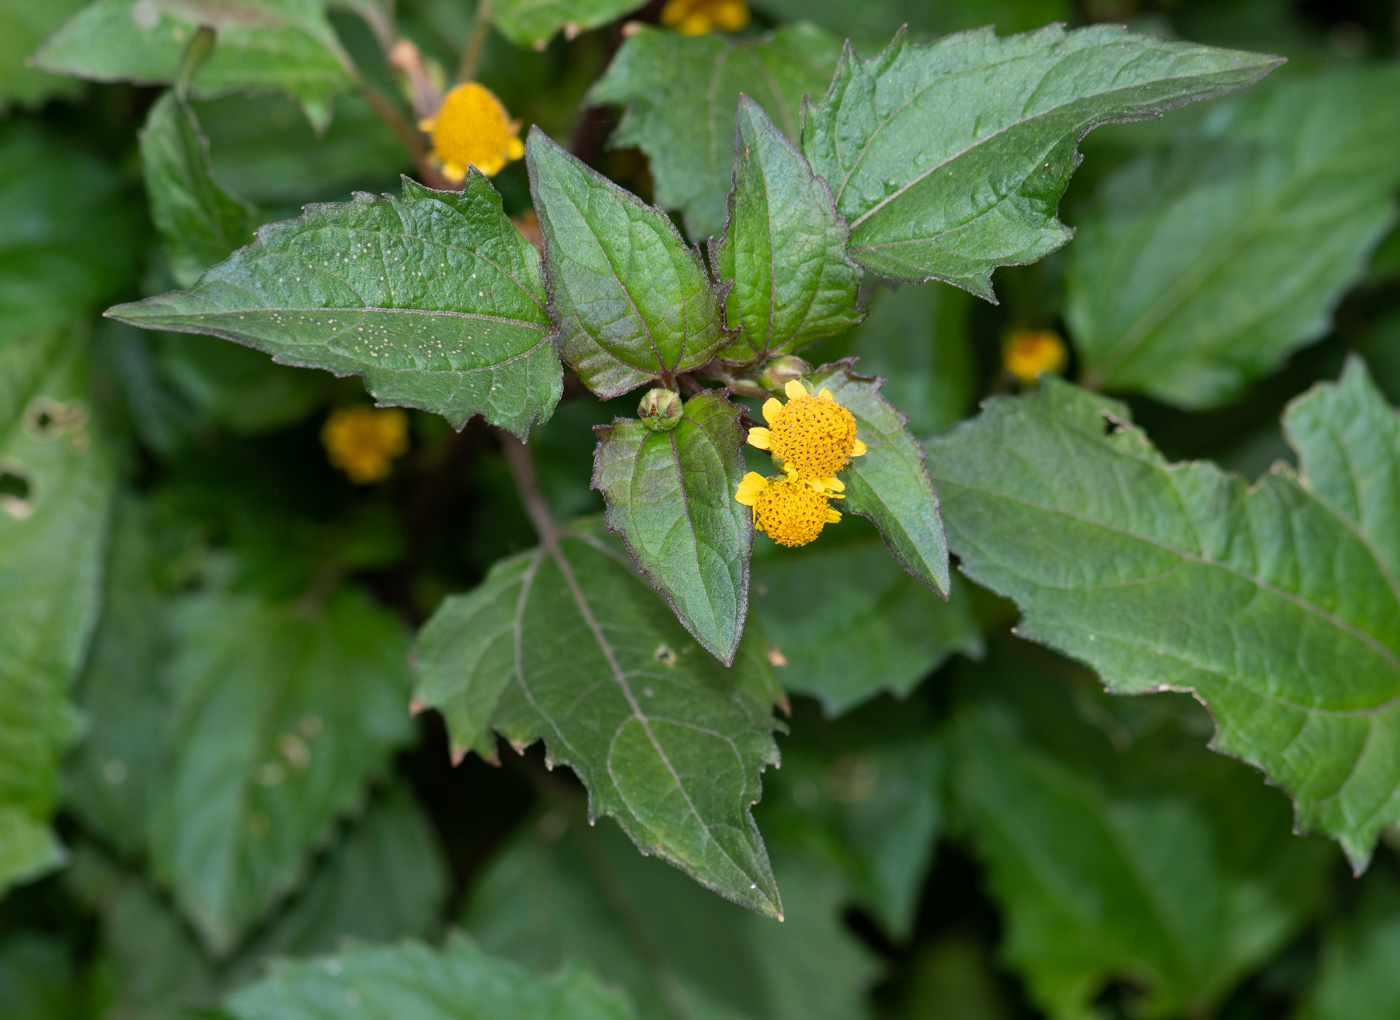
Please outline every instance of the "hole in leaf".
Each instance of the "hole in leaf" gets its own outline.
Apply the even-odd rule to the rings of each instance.
[[[32,487],[28,476],[22,467],[13,463],[0,464],[0,507],[12,517],[22,520],[30,516],[34,509],[31,497]]]
[[[32,400],[25,411],[24,422],[25,431],[34,439],[49,439],[62,434],[80,432],[85,425],[88,413],[86,405],[82,401],[58,402],[43,396]]]

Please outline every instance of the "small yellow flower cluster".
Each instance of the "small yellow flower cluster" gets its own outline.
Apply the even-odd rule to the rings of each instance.
[[[469,166],[474,166],[483,174],[489,177],[499,173],[507,163],[522,158],[525,148],[519,137],[520,123],[511,119],[507,110],[493,92],[475,81],[456,85],[447,95],[436,115],[419,123],[420,129],[431,134],[435,160],[441,164],[443,176],[455,183],[464,181]]]
[[[766,478],[753,471],[746,474],[734,496],[739,503],[753,507],[755,526],[783,546],[797,547],[814,541],[826,524],[838,522],[842,515],[830,506],[829,500],[843,498],[844,484],[836,475],[855,457],[864,455],[867,447],[857,436],[856,418],[824,388],[814,395],[807,384],[793,379],[785,384],[786,405],[772,397],[761,408],[768,426],[750,429],[747,443],[771,453],[775,462],[784,470],[784,478]]]
[[[660,14],[660,20],[663,25],[687,35],[704,35],[717,28],[726,32],[736,32],[745,27],[750,19],[750,11],[744,0],[667,0]]]
[[[1041,373],[1057,374],[1065,369],[1068,359],[1068,353],[1064,342],[1054,331],[1019,329],[1008,335],[1003,346],[1003,364],[1007,371],[1024,385],[1033,384]]]
[[[358,406],[334,410],[323,426],[321,438],[331,464],[344,471],[354,483],[363,485],[386,478],[390,474],[392,460],[408,450],[408,416],[398,408],[381,409]]]

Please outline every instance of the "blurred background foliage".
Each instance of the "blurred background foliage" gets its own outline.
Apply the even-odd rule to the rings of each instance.
[[[265,355],[206,337],[146,334],[98,317],[105,305],[171,289],[180,268],[147,217],[138,135],[160,90],[53,76],[23,62],[84,0],[0,1],[0,336],[93,396],[87,434],[120,479],[118,496],[76,492],[73,536],[57,538],[78,574],[105,556],[104,608],[71,607],[78,739],[63,761],[57,829],[64,845],[33,850],[38,878],[16,884],[0,904],[0,1016],[11,1018],[212,1016],[271,959],[327,952],[348,938],[380,943],[466,930],[484,950],[539,972],[577,963],[624,992],[644,1018],[746,1018],[1301,1017],[1329,1020],[1400,1015],[1400,863],[1389,846],[1355,879],[1334,844],[1292,836],[1289,802],[1248,767],[1207,751],[1212,721],[1184,694],[1114,699],[1082,668],[1014,637],[1015,608],[965,582],[946,606],[905,575],[855,520],[802,553],[755,554],[753,614],[779,658],[793,713],[757,810],[789,912],[781,926],[724,902],[665,864],[638,855],[612,822],[590,827],[580,786],[532,750],[454,764],[438,717],[406,718],[408,637],[445,595],[476,585],[494,562],[535,542],[492,434],[476,420],[458,435],[435,416],[409,411],[410,446],[383,483],[357,486],[329,464],[320,434],[328,414],[368,402],[359,381],[274,365]],[[1051,329],[1076,341],[1067,377],[1082,377],[1107,299],[1130,291],[1133,269],[1112,246],[1126,216],[1167,218],[1232,169],[1196,157],[1226,102],[1092,133],[1061,213],[1080,238],[1040,264],[998,271],[996,307],[945,286],[871,287],[869,321],[811,353],[812,362],[857,355],[921,435],[935,435],[1017,382],[1002,366],[1002,341],[1016,329]],[[1133,415],[1169,459],[1207,457],[1251,477],[1291,454],[1278,432],[1282,405],[1360,350],[1393,403],[1400,400],[1400,232],[1382,236],[1400,174],[1400,139],[1368,137],[1364,124],[1336,141],[1341,168],[1381,165],[1357,234],[1323,260],[1300,308],[1266,327],[1246,369],[1183,409],[1165,366],[1146,367]],[[1400,14],[1383,0],[755,0],[747,41],[801,19],[835,37],[795,36],[794,100],[829,75],[840,37],[873,54],[903,24],[923,38],[991,23],[1003,32],[1121,20],[1140,31],[1286,55],[1291,63],[1258,91],[1396,62]],[[626,35],[620,20],[534,47],[487,35],[477,74],[510,109],[631,190],[684,210],[678,220],[699,232],[717,229],[705,170],[685,162],[695,80],[677,66],[668,81],[601,79]],[[329,98],[318,132],[296,100],[279,93],[194,98],[213,173],[258,224],[296,215],[301,205],[396,189],[414,161],[361,90]],[[547,501],[561,520],[603,509],[590,489],[594,425],[634,412],[629,398],[601,406],[574,388],[532,442]],[[398,27],[446,82],[474,28],[472,0],[398,0]],[[374,29],[380,0],[346,0],[329,11],[340,44],[382,96],[398,92]],[[512,216],[530,203],[523,162],[494,179]],[[0,461],[0,496],[24,501],[28,479]],[[113,504],[107,553],[83,552],[81,535],[99,533]],[[0,359],[0,388],[20,392],[19,361]],[[1341,120],[1396,97],[1361,92]],[[1142,180],[1171,186],[1148,204]],[[630,16],[656,22],[658,2]]]

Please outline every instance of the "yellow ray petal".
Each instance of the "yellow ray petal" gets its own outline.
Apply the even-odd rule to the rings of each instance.
[[[776,418],[781,412],[783,408],[783,404],[776,398],[769,397],[762,406],[762,414],[769,425],[774,424]]]
[[[735,500],[743,505],[752,506],[757,502],[759,496],[768,486],[769,480],[756,472],[747,472],[737,488]]]
[[[857,438],[854,442],[851,453],[851,457],[862,456],[867,452],[867,447],[865,443]]]
[[[797,400],[811,395],[805,385],[799,380],[793,379],[786,382],[784,389],[785,394],[789,400]]]
[[[842,518],[842,514],[833,508],[828,507],[826,514],[826,519],[828,523],[838,523]]]
[[[818,394],[819,398],[830,401],[834,401],[834,398],[831,392],[828,388],[823,387]]]
[[[759,449],[766,450],[770,449],[771,435],[769,429],[762,427],[754,427],[749,430],[747,440],[748,444],[753,446]]]

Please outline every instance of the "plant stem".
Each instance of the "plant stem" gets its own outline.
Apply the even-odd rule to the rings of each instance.
[[[456,78],[458,82],[466,82],[474,80],[478,69],[482,53],[490,28],[489,0],[478,0],[471,32],[464,46],[458,65]]]
[[[538,477],[526,445],[507,433],[499,432],[503,452],[521,499],[540,538],[542,545],[552,553],[558,553],[558,526],[553,519],[539,485]]]

